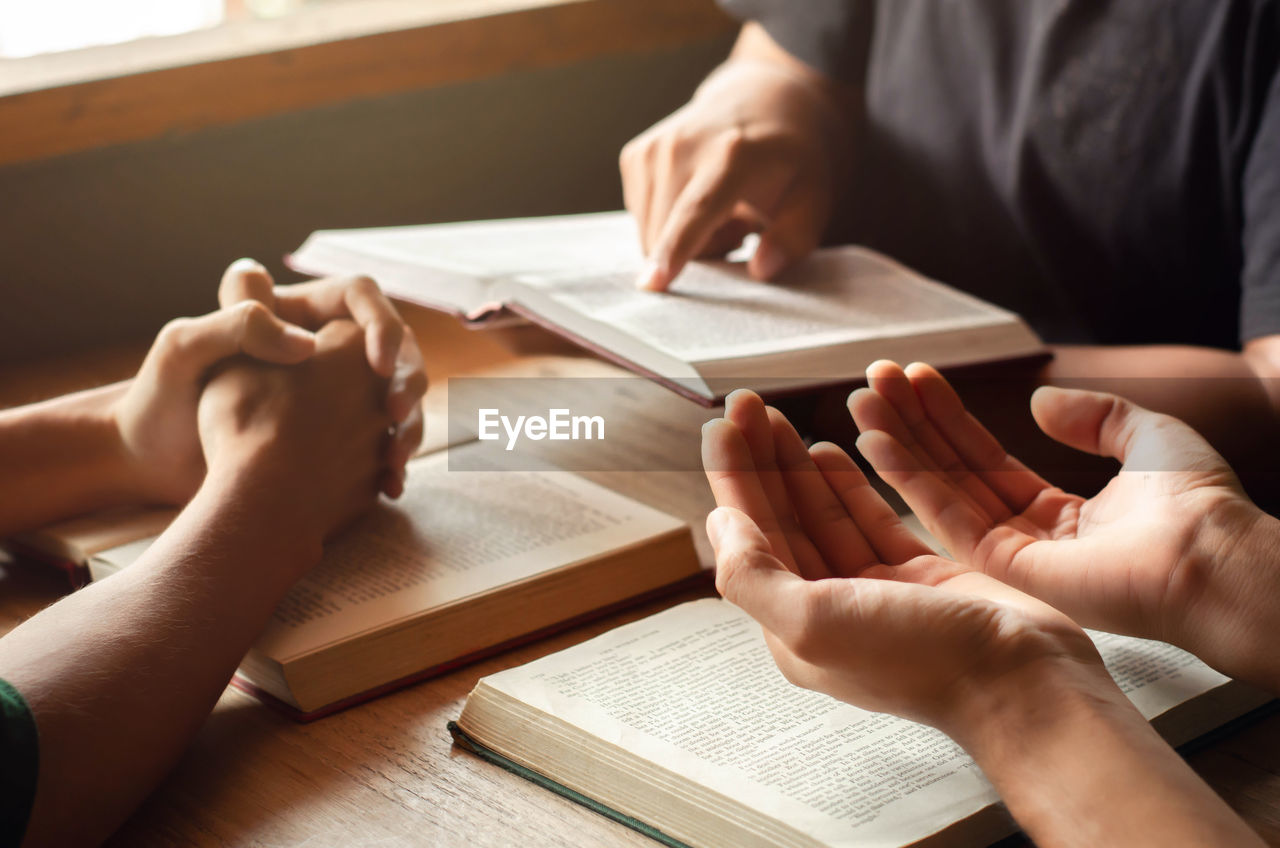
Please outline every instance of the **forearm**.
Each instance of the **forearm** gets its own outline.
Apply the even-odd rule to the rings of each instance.
[[[40,775],[27,844],[95,844],[111,832],[145,796],[176,759],[207,713],[290,583],[319,557],[319,546],[302,543],[276,510],[269,525],[254,493],[264,488],[233,479],[211,477],[175,522],[137,563],[120,573],[71,596],[35,616],[0,641],[0,674],[21,692],[33,711],[40,735]]]
[[[133,501],[138,495],[112,414],[113,403],[125,392],[126,382],[0,412],[0,529],[0,538],[70,516]]]
[[[1261,841],[1153,730],[1100,667],[1047,665],[979,699],[964,728],[948,730],[973,755],[1020,824],[1038,846],[1095,846],[1262,845]]]

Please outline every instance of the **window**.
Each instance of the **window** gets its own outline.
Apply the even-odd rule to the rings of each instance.
[[[283,17],[311,0],[0,0],[0,58],[18,58],[95,46],[127,42],[146,37],[173,35],[213,27],[231,19]]]
[[[736,26],[709,0],[0,0],[0,126],[22,129],[0,134],[0,167],[323,106],[571,64],[599,57],[667,49],[731,35]]]

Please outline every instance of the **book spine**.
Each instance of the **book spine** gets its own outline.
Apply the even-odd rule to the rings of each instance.
[[[326,717],[406,687],[551,636],[631,607],[689,590],[707,590],[712,586],[713,576],[708,572],[701,572],[673,583],[577,616],[431,667],[310,711],[304,711],[274,696],[238,673],[232,678],[231,685],[296,722],[307,723]]]
[[[17,541],[10,540],[4,544],[15,556],[23,560],[33,562],[59,570],[65,575],[69,589],[73,591],[88,585],[93,580],[87,563],[80,563],[70,559],[52,556],[45,552]]]
[[[446,728],[457,746],[488,762],[640,833],[669,848],[690,848],[687,844],[643,822],[595,800],[518,763],[479,743],[462,730],[456,722],[449,721]]]

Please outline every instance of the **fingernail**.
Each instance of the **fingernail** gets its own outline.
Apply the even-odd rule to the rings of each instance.
[[[762,238],[752,260],[754,267],[754,274],[760,279],[768,280],[774,278],[786,265],[788,257],[773,241]]]
[[[248,257],[243,257],[234,261],[230,266],[229,270],[239,272],[265,272],[265,267],[257,261]]]

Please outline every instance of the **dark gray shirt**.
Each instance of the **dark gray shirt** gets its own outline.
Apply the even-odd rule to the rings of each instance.
[[[855,183],[836,224],[836,239],[869,243],[936,277],[1023,313],[1049,340],[1112,343],[1180,342],[1233,348],[1251,338],[1280,333],[1280,26],[1276,0],[721,0],[738,18],[756,18],[785,49],[811,65],[864,91],[866,108],[853,151]]]

